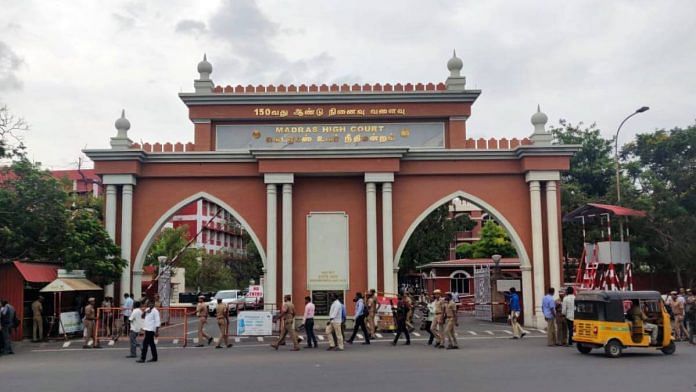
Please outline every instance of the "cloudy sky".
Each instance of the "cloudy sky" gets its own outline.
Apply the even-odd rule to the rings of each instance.
[[[694,31],[695,1],[586,1],[564,2],[536,1],[306,1],[180,1],[62,1],[0,0],[0,101],[32,125],[25,139],[32,157],[52,168],[73,168],[83,148],[105,148],[115,132],[112,124],[124,107],[132,125],[129,135],[134,141],[192,141],[192,125],[176,93],[193,90],[196,66],[205,51],[214,68],[212,78],[218,84],[417,82],[441,82],[447,77],[446,63],[454,47],[463,60],[467,86],[483,90],[467,126],[469,137],[524,137],[531,133],[530,117],[539,102],[553,123],[562,118],[575,122],[597,123],[607,136],[613,133],[621,120],[641,105],[650,106],[651,110],[631,120],[622,130],[622,143],[638,132],[692,124],[696,118],[696,35]]]

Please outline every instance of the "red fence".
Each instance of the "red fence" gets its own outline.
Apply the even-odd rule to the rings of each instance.
[[[193,310],[185,307],[164,307],[159,309],[161,324],[159,331],[158,340],[171,340],[173,344],[180,344],[185,348],[187,344],[189,313]],[[98,339],[104,341],[116,340],[121,337],[126,336],[126,325],[123,314],[123,308],[98,308],[94,340]]]

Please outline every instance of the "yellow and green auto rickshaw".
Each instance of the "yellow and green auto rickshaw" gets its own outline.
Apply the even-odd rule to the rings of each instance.
[[[670,318],[659,292],[653,291],[586,291],[578,293],[575,299],[575,318],[573,326],[574,332],[573,339],[576,343],[578,351],[583,354],[588,354],[593,349],[603,347],[607,357],[615,358],[620,357],[624,349],[631,347],[652,348],[660,350],[667,355],[674,354],[676,347],[671,335],[672,333]]]

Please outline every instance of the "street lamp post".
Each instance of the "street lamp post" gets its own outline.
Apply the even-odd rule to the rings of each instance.
[[[618,154],[618,139],[619,133],[622,127],[626,121],[637,114],[645,112],[650,109],[646,105],[638,109],[634,112],[627,116],[620,124],[616,132],[615,139],[615,162],[616,174],[615,172],[616,180],[617,204],[621,205],[620,173],[620,166]],[[620,218],[619,222],[620,224],[620,240],[624,242],[623,222]]]

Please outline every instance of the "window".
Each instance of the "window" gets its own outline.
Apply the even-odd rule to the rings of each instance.
[[[469,289],[469,283],[470,277],[464,272],[454,272],[450,277],[450,291],[461,294],[468,294],[470,290]]]

